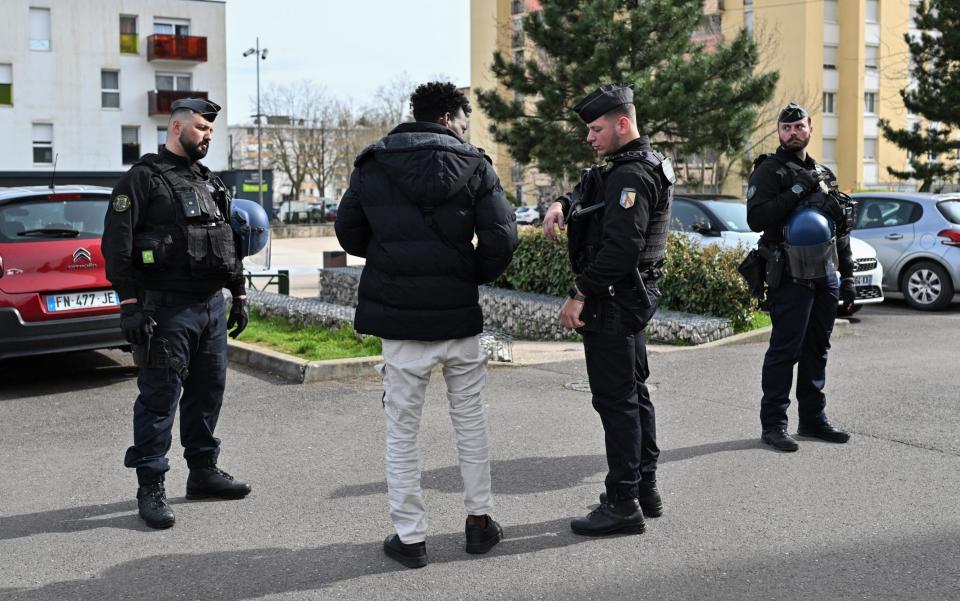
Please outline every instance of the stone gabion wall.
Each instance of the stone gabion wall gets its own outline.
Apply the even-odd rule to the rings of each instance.
[[[502,333],[518,338],[538,340],[552,340],[575,339],[577,335],[562,328],[557,315],[564,299],[551,296],[480,286],[480,302],[484,315],[484,329]],[[729,320],[715,317],[703,316],[660,309],[647,326],[647,335],[652,340],[677,344],[700,344],[731,336],[734,332]],[[319,269],[319,299],[325,303],[355,307],[357,302],[357,291],[361,269],[357,267]]]

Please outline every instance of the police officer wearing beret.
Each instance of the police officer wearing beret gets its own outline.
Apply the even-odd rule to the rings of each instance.
[[[766,281],[772,331],[762,370],[761,428],[763,442],[780,451],[789,452],[798,450],[798,444],[787,432],[787,415],[794,366],[798,364],[796,392],[799,418],[798,435],[837,443],[846,443],[850,435],[830,425],[826,417],[824,388],[827,353],[839,299],[849,308],[856,298],[849,233],[852,222],[852,205],[847,197],[838,191],[835,175],[805,152],[812,133],[812,122],[808,113],[796,103],[789,103],[778,116],[779,149],[773,155],[762,155],[755,161],[747,192],[748,223],[754,231],[763,232],[758,250],[766,262]],[[837,282],[837,270],[843,282]]]
[[[662,502],[655,482],[659,450],[656,442],[655,411],[645,382],[649,374],[643,329],[657,309],[660,295],[657,285],[666,244],[674,178],[670,160],[651,148],[648,138],[639,134],[631,86],[620,84],[603,85],[573,108],[588,128],[587,141],[606,161],[585,171],[575,190],[552,204],[544,218],[544,232],[550,239],[557,240],[556,228],[567,226],[571,264],[577,277],[559,314],[562,326],[582,333],[593,404],[600,416],[604,429],[608,472],[600,505],[586,516],[571,521],[572,531],[587,536],[644,532],[644,518],[662,515]]]
[[[137,494],[139,514],[151,528],[169,528],[176,521],[163,487],[176,407],[180,404],[180,438],[190,473],[186,484],[187,498],[239,499],[252,489],[216,466],[221,442],[214,436],[225,385],[227,361],[227,329],[235,338],[247,325],[242,262],[230,223],[230,195],[221,181],[199,162],[208,151],[219,106],[203,98],[188,98],[172,103],[167,142],[159,154],[145,154],[116,184],[106,216],[102,245],[108,277],[121,298],[121,324],[137,365],[139,395],[134,406],[132,446],[126,452],[124,464],[136,470],[139,487]],[[228,318],[222,293],[226,286],[234,296]]]

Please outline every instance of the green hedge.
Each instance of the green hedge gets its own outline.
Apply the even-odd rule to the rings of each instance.
[[[736,268],[744,256],[744,250],[722,248],[718,246],[703,247],[672,231],[669,236],[663,276],[659,283],[663,295],[661,303],[665,308],[703,315],[710,315],[730,319],[735,329],[739,331],[749,326],[755,304]],[[539,228],[520,228],[520,244],[508,269],[493,285],[500,287],[565,297],[574,279],[567,255],[566,240],[563,235],[558,243],[549,241]]]

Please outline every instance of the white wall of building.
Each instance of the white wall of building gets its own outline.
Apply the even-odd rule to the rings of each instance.
[[[225,105],[226,95],[225,2],[197,0],[0,0],[0,64],[13,64],[13,106],[0,106],[0,171],[50,171],[50,164],[33,164],[33,123],[53,124],[53,150],[58,156],[57,171],[123,171],[130,167],[122,163],[121,126],[140,126],[140,154],[157,151],[157,126],[166,126],[168,115],[148,116],[148,91],[154,90],[156,72],[176,72],[192,74],[192,89],[206,91],[210,100]],[[190,35],[207,37],[207,62],[147,61],[147,36],[153,35],[154,17],[190,20]],[[226,106],[216,121],[213,142],[204,163],[214,171],[226,169],[228,152],[227,129],[228,118]],[[30,8],[50,8],[51,38],[50,51],[30,50]],[[102,108],[101,101],[101,69],[119,70],[120,109]],[[120,15],[137,15],[138,54],[120,54]]]

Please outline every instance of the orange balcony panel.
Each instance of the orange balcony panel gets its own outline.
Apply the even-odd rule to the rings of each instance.
[[[171,106],[174,101],[185,98],[208,98],[208,93],[204,91],[184,91],[162,90],[153,90],[148,92],[148,113],[150,116],[159,115],[169,115],[171,112]]]
[[[182,36],[155,34],[147,37],[147,54],[148,61],[161,60],[174,60],[200,62],[207,62],[207,38],[202,36]]]

